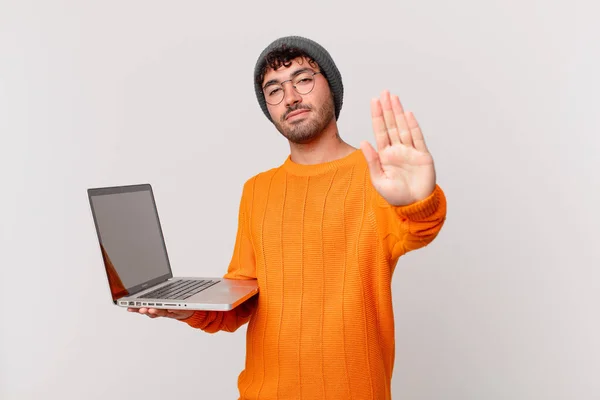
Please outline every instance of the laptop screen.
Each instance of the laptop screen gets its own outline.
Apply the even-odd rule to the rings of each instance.
[[[157,211],[150,185],[137,185],[128,187],[114,188],[90,189],[88,192],[104,263],[113,301],[136,292],[171,277],[171,270],[165,247]]]

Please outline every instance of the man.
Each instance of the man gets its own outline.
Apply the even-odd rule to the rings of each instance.
[[[399,256],[429,244],[440,231],[446,217],[446,199],[436,180],[434,164],[414,115],[404,111],[399,99],[386,91],[370,104],[377,151],[367,142],[362,142],[360,151],[340,139],[336,123],[342,106],[343,90],[341,76],[328,52],[314,41],[300,37],[284,37],[273,42],[261,54],[255,67],[255,90],[261,109],[290,144],[290,155],[280,166],[252,177],[244,185],[239,212],[239,224],[235,246],[226,279],[258,279],[260,294],[230,312],[134,310],[151,317],[164,316],[178,319],[207,332],[234,331],[249,321],[247,332],[246,364],[238,379],[240,399],[389,399],[395,351],[391,285],[392,275]]]

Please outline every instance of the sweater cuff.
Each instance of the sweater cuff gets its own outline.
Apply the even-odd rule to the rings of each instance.
[[[201,326],[205,324],[208,313],[207,311],[195,311],[191,316],[185,319],[179,320],[182,322],[186,323],[191,326],[196,328],[200,328]]]
[[[439,207],[441,198],[443,195],[441,188],[436,184],[434,190],[427,198],[405,206],[392,206],[392,207],[398,215],[412,221],[422,221],[427,219],[437,211]]]

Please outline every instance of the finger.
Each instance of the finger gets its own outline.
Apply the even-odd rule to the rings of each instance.
[[[186,310],[167,310],[168,312],[166,316],[170,318],[179,319],[183,316],[187,316],[188,315],[188,311]]]
[[[391,145],[400,144],[400,138],[395,116],[391,106],[390,95],[389,90],[384,90],[381,95],[381,104],[385,123],[387,128],[387,132]]]
[[[391,99],[392,108],[398,125],[400,141],[407,146],[413,147],[412,137],[405,117],[405,113],[402,105],[400,101],[398,96],[394,95]]]
[[[382,109],[380,101],[377,99],[371,99],[372,125],[378,150],[379,152],[390,145],[389,138],[387,131]]]
[[[359,144],[364,155],[368,165],[371,176],[371,180],[373,181],[380,177],[383,173],[380,160],[379,155],[371,145],[368,141],[364,141]]]
[[[161,309],[150,308],[147,313],[151,316],[158,317],[163,317],[167,315],[167,310]]]
[[[160,317],[169,317],[169,312],[170,314],[171,310],[164,309],[160,309],[150,308],[149,311],[150,314],[153,315]]]
[[[407,116],[407,121],[409,129],[410,130],[415,149],[420,150],[418,151],[428,152],[428,150],[420,127],[414,115],[412,112],[408,112],[406,116]]]

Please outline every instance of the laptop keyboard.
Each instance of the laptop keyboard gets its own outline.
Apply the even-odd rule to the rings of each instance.
[[[158,299],[179,300],[183,300],[208,288],[219,282],[218,280],[178,280],[143,295],[138,299]]]

